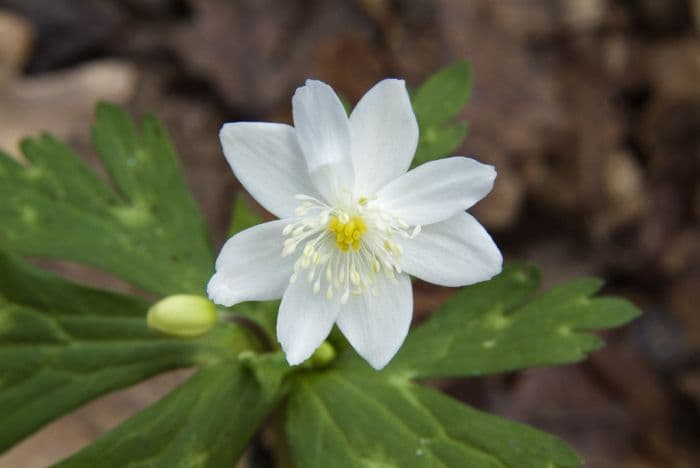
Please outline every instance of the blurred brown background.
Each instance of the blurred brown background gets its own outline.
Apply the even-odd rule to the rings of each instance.
[[[164,119],[183,158],[188,179],[209,220],[217,247],[223,242],[232,200],[238,187],[221,154],[217,134],[222,122],[236,120],[290,121],[290,96],[306,77],[322,78],[354,102],[377,80],[388,76],[405,77],[412,87],[444,65],[465,57],[472,62],[476,77],[471,103],[465,112],[472,128],[461,153],[495,164],[499,174],[494,192],[474,210],[511,260],[526,259],[540,264],[548,286],[582,274],[596,274],[608,280],[607,291],[625,295],[646,312],[629,327],[605,335],[609,345],[580,365],[530,371],[475,380],[438,382],[445,390],[479,408],[534,425],[568,440],[593,468],[700,467],[700,233],[700,0],[369,0],[0,0],[0,146],[15,153],[18,138],[49,129],[89,155],[88,129],[95,99],[105,98],[125,105],[138,116],[151,109]],[[74,451],[183,379],[182,371],[103,399],[54,424],[0,458],[1,467],[43,466]],[[421,284],[417,292],[417,315],[425,314],[450,292]],[[265,435],[253,444],[264,447]],[[80,269],[67,271],[81,279]]]

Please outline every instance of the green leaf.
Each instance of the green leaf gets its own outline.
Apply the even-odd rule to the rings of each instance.
[[[229,229],[229,236],[232,236],[240,232],[263,222],[262,217],[254,211],[245,196],[240,194],[236,197],[232,213]]]
[[[338,97],[347,115],[350,115],[353,109],[353,107],[349,100],[348,100],[346,96],[339,94]]]
[[[630,304],[618,298],[592,297],[602,285],[598,279],[586,278],[568,283],[535,297],[539,282],[538,270],[528,265],[511,265],[493,280],[463,289],[422,325],[412,332],[394,361],[381,373],[372,372],[351,352],[345,352],[330,371],[299,375],[288,402],[287,434],[298,466],[321,467],[329,460],[339,460],[338,467],[468,466],[473,467],[578,467],[581,462],[566,444],[536,430],[476,411],[437,392],[410,382],[415,378],[473,375],[579,360],[602,343],[587,330],[618,326],[632,319],[639,312]]]
[[[241,320],[255,324],[264,335],[263,340],[266,341],[265,347],[269,349],[279,349],[276,339],[276,319],[279,307],[280,301],[269,301],[255,302],[251,301],[237,304],[221,312],[227,313],[233,320]]]
[[[31,267],[14,257],[0,253],[0,411],[3,423],[0,427],[0,452],[53,419],[106,392],[122,388],[169,369],[198,365],[206,365],[234,359],[240,351],[253,347],[256,343],[240,328],[230,324],[221,324],[200,340],[177,340],[160,335],[147,328],[145,317],[148,304],[142,300],[82,287]]]
[[[241,364],[228,362],[201,370],[183,385],[161,400],[100,438],[94,443],[58,465],[65,468],[122,467],[209,467],[216,468],[234,465],[252,436],[278,401],[279,394],[269,395],[262,391],[257,381]]]
[[[414,166],[439,158],[451,155],[460,147],[467,134],[467,124],[458,121],[457,123],[443,127],[431,127],[427,129],[421,137],[414,158]]]
[[[425,127],[443,124],[460,112],[469,99],[472,83],[472,72],[469,63],[465,61],[459,61],[440,70],[419,87],[415,93],[412,101],[420,126]]]
[[[283,387],[285,377],[295,369],[288,365],[283,352],[279,351],[263,353],[257,353],[253,351],[244,351],[239,356],[239,360],[253,375],[260,385],[262,391],[267,398],[280,392]]]
[[[602,285],[601,281],[593,278],[584,278],[567,283],[529,300],[539,285],[539,275],[534,267],[525,265],[512,265],[505,268],[502,274],[487,282],[464,288],[437,311],[423,324],[413,331],[388,369],[414,378],[477,375],[506,371],[523,368],[576,362],[582,360],[587,353],[598,349],[603,342],[589,330],[618,327],[640,314],[635,307],[623,299],[607,297],[592,297]]]
[[[425,82],[413,95],[412,104],[419,124],[420,136],[417,151],[413,162],[414,166],[452,154],[462,143],[467,133],[467,124],[457,119],[459,113],[469,100],[472,83],[472,71],[468,62],[461,61],[442,69]]]
[[[530,428],[479,412],[437,392],[400,379],[388,379],[378,373],[329,371],[321,374],[311,374],[300,379],[288,403],[286,431],[297,466],[308,468],[326,468],[331,459],[335,468],[386,467],[425,467],[516,468],[540,467],[557,468],[580,466],[580,462],[570,448],[555,438]]]
[[[141,131],[136,130],[133,123],[124,112],[109,104],[100,104],[97,108],[97,120],[93,130],[94,144],[116,190],[112,189],[66,146],[49,135],[23,141],[22,150],[30,164],[22,165],[0,152],[0,226],[0,248],[17,254],[72,260],[88,264],[115,274],[154,293],[202,293],[213,268],[213,258],[202,216],[187,189],[173,148],[162,125],[152,116],[145,117]]]

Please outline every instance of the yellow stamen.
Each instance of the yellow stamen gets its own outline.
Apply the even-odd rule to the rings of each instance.
[[[367,231],[367,227],[365,221],[357,215],[347,218],[347,222],[343,222],[339,217],[330,217],[328,224],[328,230],[334,234],[336,247],[345,252],[349,251],[350,247],[355,251],[359,251],[362,234]]]

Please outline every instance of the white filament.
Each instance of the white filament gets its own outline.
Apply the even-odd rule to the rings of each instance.
[[[383,210],[374,199],[364,197],[333,207],[311,196],[300,194],[295,197],[301,202],[295,211],[296,217],[283,230],[284,237],[282,255],[287,256],[295,254],[301,245],[301,253],[294,264],[294,271],[290,278],[290,283],[297,282],[299,273],[304,272],[303,278],[308,281],[311,291],[318,295],[324,289],[327,300],[334,300],[339,292],[341,304],[347,303],[351,295],[376,294],[375,284],[377,275],[382,274],[396,283],[395,274],[401,272],[400,259],[404,249],[395,240],[412,238],[420,234],[421,225],[412,228],[401,219]],[[329,222],[334,217],[345,224],[353,217],[360,217],[367,227],[361,237],[358,249],[343,250],[337,247],[334,233],[329,228]]]

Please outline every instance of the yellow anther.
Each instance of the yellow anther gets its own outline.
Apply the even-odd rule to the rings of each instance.
[[[359,251],[362,234],[367,231],[367,226],[362,218],[358,216],[354,216],[350,217],[346,215],[340,215],[344,217],[332,217],[329,219],[328,226],[329,231],[334,234],[336,247],[343,251],[347,252],[351,245],[354,251]],[[343,218],[348,221],[343,222]]]
[[[345,225],[344,230],[344,232],[346,236],[352,236],[356,228],[356,224],[352,219]]]
[[[360,199],[359,197],[358,203],[359,205],[364,206],[367,204],[368,200],[368,198],[366,197],[361,197]]]

